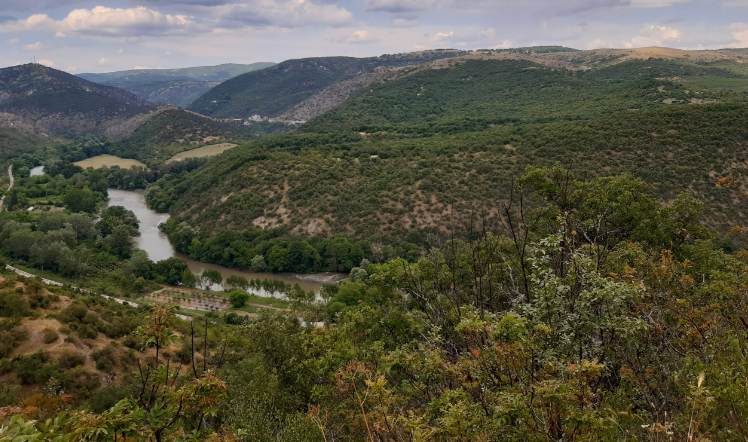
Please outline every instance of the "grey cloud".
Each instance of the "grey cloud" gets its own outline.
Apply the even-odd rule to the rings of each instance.
[[[552,0],[539,0],[519,4],[514,0],[366,0],[366,10],[370,12],[386,12],[398,17],[406,16],[413,17],[426,12],[436,10],[477,11],[496,13],[501,13],[509,9],[532,11],[548,15],[581,13],[597,9],[606,9],[632,5],[632,0],[568,0],[564,1]]]
[[[0,0],[0,11],[9,12],[7,11],[20,12],[32,11],[38,9],[38,2],[34,0]]]
[[[217,26],[225,28],[238,28],[250,26],[274,26],[286,28],[292,28],[318,25],[336,27],[349,25],[354,23],[354,17],[350,12],[331,3],[321,3],[308,0],[303,2],[291,0],[250,0],[243,3],[204,8],[205,13],[215,19]]]

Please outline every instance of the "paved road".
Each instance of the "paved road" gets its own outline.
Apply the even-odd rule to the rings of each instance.
[[[11,190],[14,185],[14,178],[12,172],[12,164],[8,169],[8,174],[10,179],[10,183],[7,191]],[[0,199],[0,210],[1,212],[4,202],[5,198],[4,194]]]

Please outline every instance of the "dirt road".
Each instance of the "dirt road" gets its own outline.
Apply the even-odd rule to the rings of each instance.
[[[14,178],[12,174],[12,164],[8,169],[8,174],[10,179],[10,183],[7,191],[11,190],[14,185]],[[0,210],[1,212],[4,202],[5,198],[5,194],[0,199]]]

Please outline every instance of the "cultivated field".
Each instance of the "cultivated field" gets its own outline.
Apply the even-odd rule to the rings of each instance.
[[[135,167],[135,166],[146,167],[145,164],[133,159],[125,159],[115,156],[106,154],[93,157],[74,163],[75,164],[85,169],[90,167],[97,169],[107,166],[107,167],[118,166],[124,169]]]
[[[189,158],[198,158],[219,155],[227,150],[237,146],[236,144],[228,143],[222,143],[220,144],[210,145],[176,154],[166,162],[179,161]]]

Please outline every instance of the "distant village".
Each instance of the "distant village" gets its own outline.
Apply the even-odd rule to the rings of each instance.
[[[258,114],[255,114],[245,119],[239,118],[231,118],[223,119],[223,121],[228,123],[247,126],[257,123],[261,122],[280,123],[291,125],[299,126],[306,123],[306,120],[289,120],[281,118],[271,118],[262,116]]]

